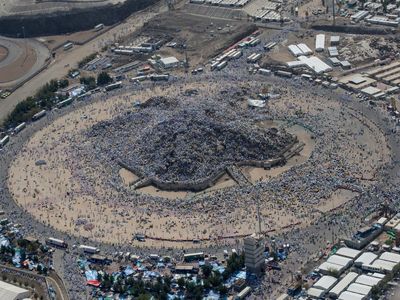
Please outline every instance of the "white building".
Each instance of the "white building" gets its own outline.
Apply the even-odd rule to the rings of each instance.
[[[316,35],[315,46],[315,50],[316,52],[320,52],[324,51],[325,47],[325,35],[323,34],[318,34]]]
[[[331,276],[322,276],[317,282],[316,281],[312,287],[315,288],[327,291],[331,289],[335,284],[337,281],[337,279],[335,277]]]
[[[353,260],[349,258],[338,255],[333,255],[328,258],[327,262],[339,265],[341,265],[347,268],[351,266],[353,262]]]
[[[370,286],[365,285],[357,283],[353,283],[348,287],[347,291],[368,296],[371,291],[372,287]]]
[[[361,284],[371,286],[371,287],[377,285],[381,280],[381,279],[376,277],[365,275],[360,275],[356,280],[355,282]]]
[[[161,58],[159,61],[161,66],[165,69],[168,69],[177,67],[179,64],[179,60],[175,57],[164,57],[166,58]]]
[[[0,281],[0,299],[3,300],[20,300],[25,299],[30,297],[31,293],[30,291],[7,283],[3,281]]]
[[[354,272],[350,272],[345,276],[330,290],[329,295],[333,297],[338,297],[342,292],[346,290],[349,285],[354,282],[354,281],[358,276],[358,274]]]
[[[368,265],[372,264],[372,262],[379,257],[375,254],[371,252],[365,252],[356,260],[355,261],[355,265],[358,266],[362,266],[364,264]]]
[[[355,259],[359,257],[361,253],[361,251],[345,247],[343,247],[338,250],[337,250],[336,254],[342,256],[347,257],[353,259]]]

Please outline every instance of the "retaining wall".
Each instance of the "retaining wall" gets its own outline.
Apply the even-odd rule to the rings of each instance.
[[[100,6],[95,8],[75,9],[66,12],[62,12],[24,16],[7,16],[0,18],[0,35],[15,37],[22,37],[22,27],[24,27],[26,37],[31,37],[47,35],[58,35],[92,29],[98,24],[102,23],[107,26],[120,22],[135,12],[156,4],[160,0],[127,0],[121,4]]]
[[[136,183],[135,189],[137,189],[145,186],[152,185],[162,190],[173,191],[179,191],[186,190],[195,192],[202,191],[208,188],[213,186],[222,176],[226,174],[226,171],[229,165],[226,165],[212,174],[207,177],[196,180],[174,182],[161,180],[155,177],[151,177],[145,178],[144,174],[140,171],[132,167],[121,161],[117,161],[119,165],[133,173],[142,179],[135,182],[133,185]],[[298,141],[296,136],[295,140],[282,150],[278,158],[272,159],[266,161],[254,160],[249,160],[243,161],[236,163],[236,166],[249,166],[266,168],[270,168],[286,162],[284,154],[292,148]]]

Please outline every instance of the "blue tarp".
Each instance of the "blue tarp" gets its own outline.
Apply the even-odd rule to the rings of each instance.
[[[128,276],[134,273],[134,272],[133,268],[129,265],[125,268],[124,273],[127,277]]]
[[[13,258],[12,257],[12,261],[15,267],[20,268],[21,266],[21,258],[20,251],[18,248],[15,252],[15,254]]]
[[[11,246],[10,245],[10,242],[9,241],[6,237],[2,236],[0,236],[0,246],[7,247]]]
[[[87,281],[92,280],[97,280],[98,276],[98,275],[97,271],[93,270],[89,270],[85,271],[85,274]]]
[[[207,296],[204,298],[207,300],[219,300],[220,298],[219,294],[214,292],[211,290]]]

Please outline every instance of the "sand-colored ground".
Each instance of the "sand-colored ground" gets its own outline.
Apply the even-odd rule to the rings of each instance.
[[[8,49],[6,47],[0,46],[0,62],[2,61],[7,57],[8,53]]]
[[[306,226],[318,215],[313,213],[315,206],[299,202],[299,194],[287,186],[284,191],[276,190],[251,189],[248,195],[239,193],[239,189],[229,177],[224,177],[213,187],[215,191],[197,194],[182,192],[179,200],[176,193],[160,191],[148,186],[131,194],[110,188],[107,167],[90,165],[90,162],[74,161],[75,155],[69,143],[70,137],[77,135],[99,121],[109,119],[132,108],[133,103],[158,95],[175,95],[183,90],[172,85],[168,87],[157,87],[141,92],[134,91],[94,103],[58,118],[53,123],[34,134],[24,147],[10,168],[8,185],[16,201],[41,221],[69,234],[79,235],[113,243],[126,242],[136,233],[143,233],[150,237],[160,237],[173,240],[212,239],[202,244],[234,242],[234,238],[229,240],[217,238],[251,233],[255,230],[256,200],[260,201],[264,230],[273,233],[289,226]],[[324,97],[314,99],[294,93],[287,93],[280,99],[269,102],[271,111],[285,115],[290,111],[304,111],[311,115],[343,113],[341,124],[330,124],[335,143],[323,145],[323,149],[332,155],[327,170],[335,163],[348,172],[345,176],[373,176],[377,168],[389,159],[384,137],[378,129],[366,120],[353,117],[335,102],[326,102]],[[301,153],[290,160],[287,166],[266,171],[248,170],[252,181],[260,177],[277,180],[292,166],[301,167],[310,155],[319,156],[318,152],[313,154],[312,149],[320,138],[312,139],[311,134],[301,126],[293,125],[288,128],[307,144]],[[191,247],[192,242],[160,241],[148,239],[144,245],[172,247]],[[328,201],[326,210],[341,206],[349,200],[352,195],[338,192],[332,196],[334,200]],[[194,83],[184,88],[197,88],[201,92],[221,88],[220,83]],[[125,185],[134,180],[136,176],[120,170],[119,180]],[[84,176],[93,177],[93,186],[85,186]],[[40,159],[46,160],[46,165],[36,166],[35,162]],[[319,210],[324,211],[323,200]],[[319,193],[311,189],[306,193]],[[365,181],[366,186],[371,181]]]
[[[318,205],[317,209],[322,212],[324,213],[335,209],[346,203],[346,202],[350,200],[354,197],[358,195],[358,193],[356,192],[344,189],[337,189],[337,190],[333,192],[329,198],[329,199],[324,200]]]

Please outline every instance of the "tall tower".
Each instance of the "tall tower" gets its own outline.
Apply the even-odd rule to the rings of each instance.
[[[265,267],[264,248],[264,240],[261,233],[261,221],[260,206],[259,199],[257,199],[257,209],[258,229],[258,233],[255,233],[250,236],[246,237],[244,241],[245,265],[248,272],[253,273],[259,275],[263,272]]]
[[[263,273],[265,265],[264,250],[264,242],[260,234],[253,234],[245,238],[244,242],[245,264],[247,271],[254,274],[259,275]]]

